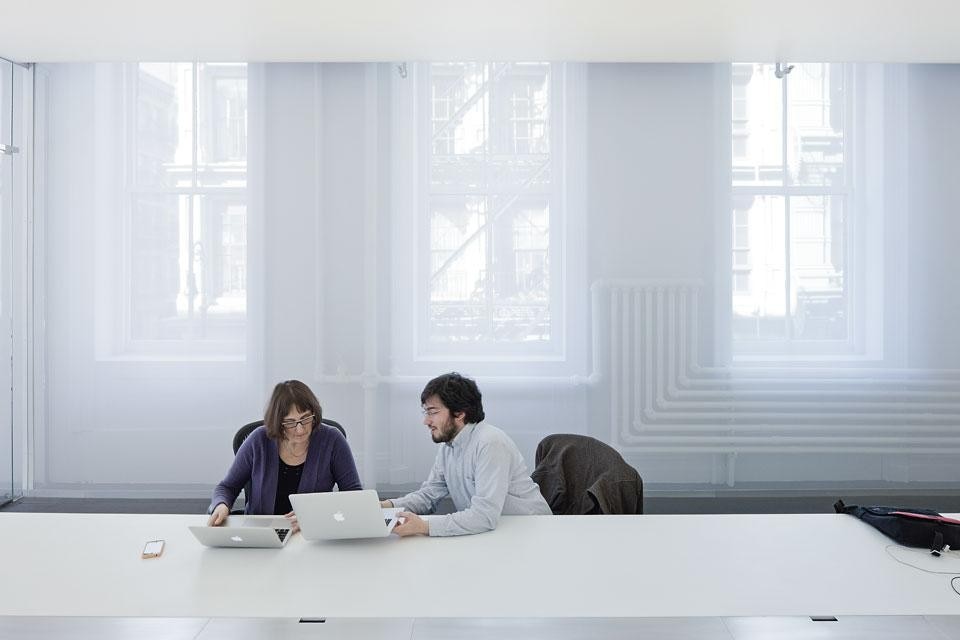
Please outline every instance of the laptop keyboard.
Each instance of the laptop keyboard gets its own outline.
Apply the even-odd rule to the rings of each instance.
[[[288,534],[289,534],[290,530],[289,528],[276,528],[275,530],[277,534],[280,541],[283,542]]]

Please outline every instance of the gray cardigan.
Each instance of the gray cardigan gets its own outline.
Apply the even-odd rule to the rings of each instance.
[[[279,452],[277,443],[267,437],[265,427],[261,426],[254,430],[238,449],[236,456],[226,476],[215,488],[211,505],[211,510],[222,502],[230,508],[247,482],[251,480],[251,491],[247,498],[245,514],[273,515],[276,497],[279,469]],[[353,456],[344,436],[337,429],[321,424],[317,425],[311,435],[307,454],[297,493],[326,492],[332,490],[335,484],[341,491],[362,489]]]

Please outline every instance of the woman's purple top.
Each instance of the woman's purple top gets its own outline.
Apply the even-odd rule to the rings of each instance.
[[[279,468],[279,456],[278,443],[267,437],[265,427],[261,426],[255,429],[241,445],[226,476],[215,488],[211,505],[211,511],[221,502],[231,507],[249,479],[251,490],[247,498],[245,513],[255,515],[273,515],[277,489]],[[297,493],[327,492],[332,490],[335,484],[341,491],[362,489],[354,459],[344,436],[336,428],[321,424],[315,427],[310,439],[307,455]]]

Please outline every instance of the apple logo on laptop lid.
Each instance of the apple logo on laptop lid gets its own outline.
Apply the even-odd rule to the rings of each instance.
[[[343,522],[345,521],[345,517],[341,510],[333,514],[333,519],[338,522]]]

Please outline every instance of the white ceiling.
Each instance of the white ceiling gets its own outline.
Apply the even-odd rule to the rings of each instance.
[[[0,56],[23,62],[148,60],[347,61],[473,59],[513,60],[524,59],[604,61],[873,61],[960,62],[960,0],[583,0],[486,0],[470,3],[451,0],[181,0],[0,0]]]

